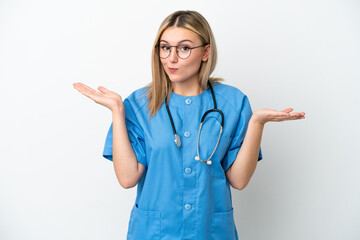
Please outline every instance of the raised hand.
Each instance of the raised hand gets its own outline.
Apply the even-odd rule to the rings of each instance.
[[[82,83],[73,83],[74,88],[78,90],[81,93],[94,101],[99,104],[104,106],[108,108],[112,111],[115,109],[119,109],[123,110],[124,108],[123,102],[121,96],[116,93],[105,88],[106,87],[99,86],[98,89],[101,92],[98,92],[86,85]]]
[[[304,119],[305,117],[305,113],[303,112],[296,112],[290,113],[294,110],[292,108],[288,108],[282,111],[278,111],[270,109],[260,109],[255,111],[252,116],[253,120],[264,125],[267,122],[274,121],[278,122],[280,121],[291,120]]]

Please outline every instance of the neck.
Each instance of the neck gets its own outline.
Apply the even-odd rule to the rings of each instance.
[[[173,87],[173,92],[176,94],[184,96],[194,96],[199,95],[203,92],[203,88],[202,90],[201,87],[197,78],[192,78],[194,79],[189,79],[185,81],[181,82],[174,82]]]

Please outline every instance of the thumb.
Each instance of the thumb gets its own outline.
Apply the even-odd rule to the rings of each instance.
[[[102,86],[100,86],[99,85],[98,90],[103,93],[107,93],[111,92],[111,91]]]
[[[284,110],[283,111],[283,112],[287,112],[288,113],[294,110],[292,108],[288,108]]]

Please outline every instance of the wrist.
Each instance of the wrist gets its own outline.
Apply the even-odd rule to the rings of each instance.
[[[117,113],[124,114],[125,113],[124,109],[122,107],[118,106],[116,107],[114,107],[109,110],[111,110],[113,114],[119,114]]]
[[[264,126],[266,122],[263,122],[257,119],[256,116],[253,115],[250,120],[249,123],[262,127],[264,127]]]

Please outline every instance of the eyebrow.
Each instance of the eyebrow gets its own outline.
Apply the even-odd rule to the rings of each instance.
[[[193,43],[191,40],[186,39],[181,41],[177,42],[179,43],[184,42],[186,41],[189,41]],[[160,40],[160,43],[162,41],[168,43],[166,40]]]

